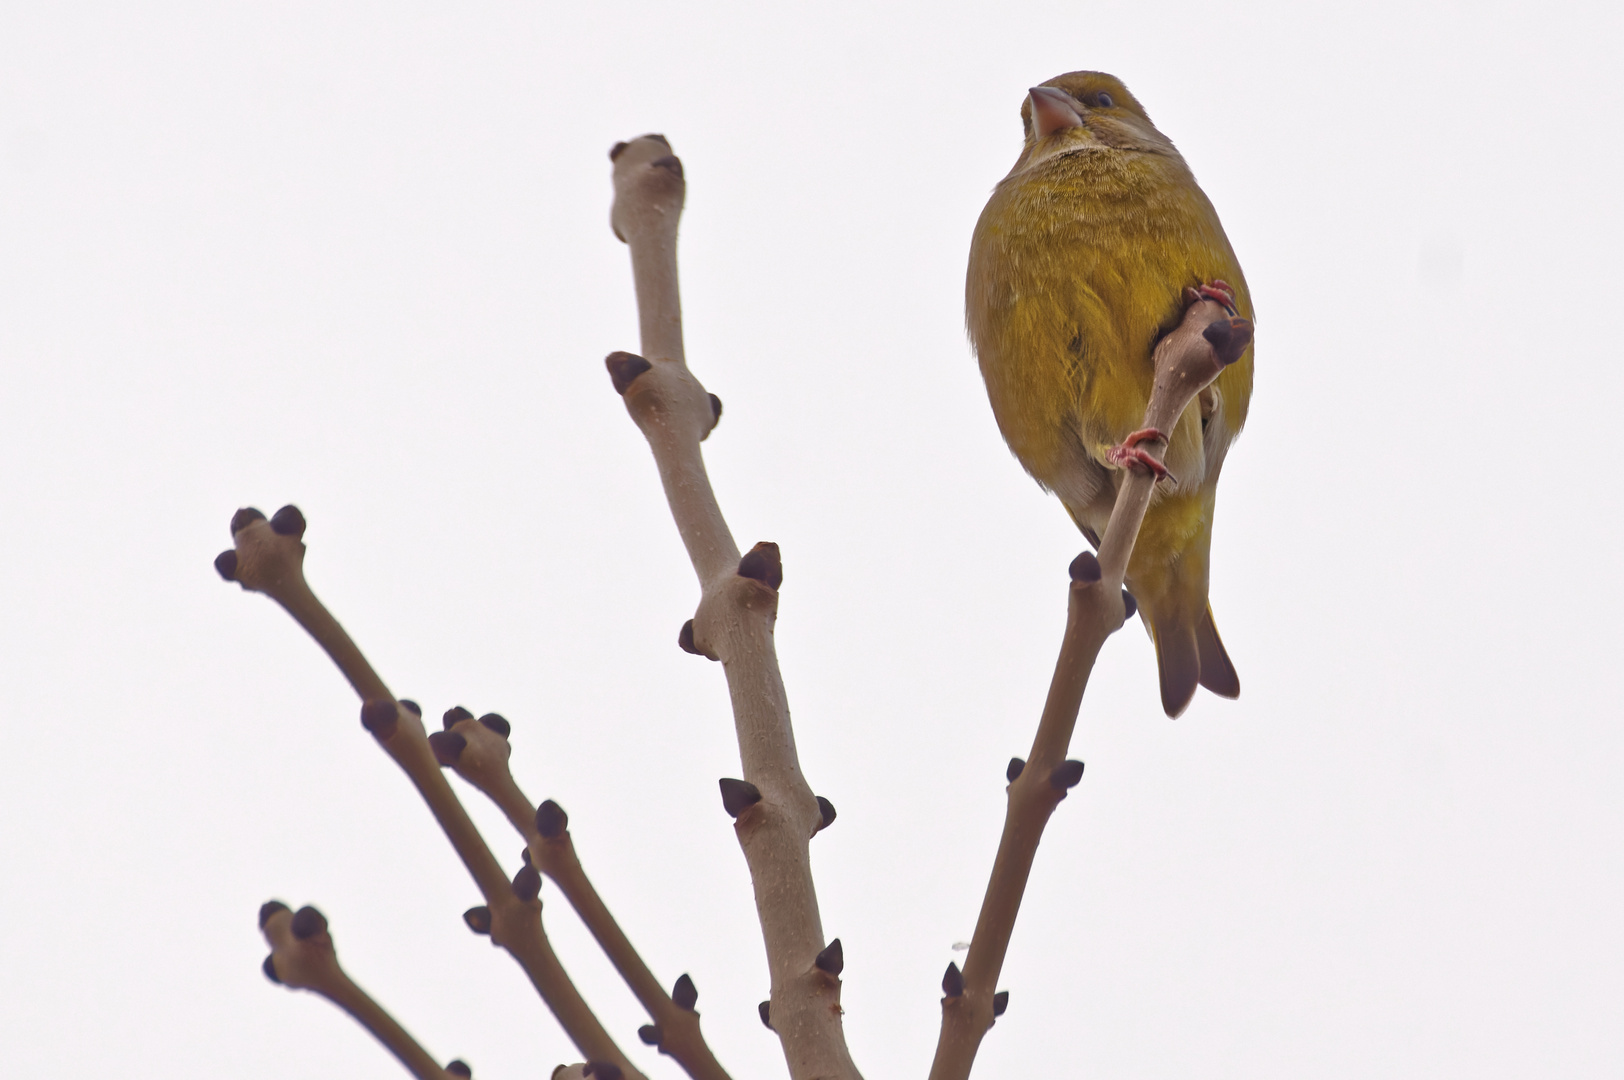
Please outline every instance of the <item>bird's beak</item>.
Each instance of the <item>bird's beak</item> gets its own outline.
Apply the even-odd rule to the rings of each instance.
[[[1039,138],[1045,138],[1059,131],[1084,126],[1070,96],[1057,88],[1041,86],[1029,89],[1034,127]]]

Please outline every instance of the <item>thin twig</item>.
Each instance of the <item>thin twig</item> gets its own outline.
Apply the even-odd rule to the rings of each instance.
[[[293,989],[305,989],[319,994],[345,1010],[391,1052],[418,1080],[446,1080],[467,1075],[461,1062],[453,1062],[443,1069],[390,1014],[347,976],[338,963],[326,919],[314,907],[306,907],[295,913],[282,903],[273,900],[261,907],[260,926],[272,951],[264,963],[266,976]]]
[[[223,553],[214,564],[223,577],[275,599],[316,639],[363,699],[362,722],[413,782],[486,900],[491,941],[507,950],[519,963],[568,1036],[588,1059],[616,1064],[629,1080],[642,1080],[639,1073],[606,1032],[567,975],[550,946],[540,922],[540,905],[533,895],[521,897],[482,838],[441,771],[414,703],[397,701],[346,632],[306,584],[303,570],[305,520],[296,508],[288,506],[268,522],[259,511],[240,510],[231,523],[236,548]]]
[[[456,708],[445,714],[446,731],[429,737],[440,761],[492,799],[525,840],[531,863],[559,887],[653,1021],[639,1032],[644,1041],[672,1057],[695,1080],[729,1080],[727,1073],[716,1060],[700,1031],[699,1016],[691,999],[683,1006],[665,991],[626,936],[591,883],[577,857],[564,811],[552,801],[535,810],[512,776],[509,762],[511,750],[506,719],[487,717],[475,718],[466,709]]]
[[[1007,1002],[995,990],[1039,841],[1053,810],[1082,776],[1082,763],[1065,761],[1089,676],[1104,640],[1121,626],[1128,614],[1122,589],[1126,568],[1157,480],[1149,470],[1140,469],[1125,475],[1097,558],[1085,552],[1072,565],[1067,624],[1048,695],[1029,757],[1024,763],[1012,763],[1005,824],[963,973],[951,966],[944,985],[942,1026],[929,1080],[967,1080],[981,1040]],[[1160,342],[1154,354],[1156,375],[1144,425],[1168,432],[1196,395],[1243,352],[1252,335],[1249,322],[1230,318],[1216,302],[1192,303],[1181,325]],[[1160,462],[1166,442],[1159,439],[1141,443]]]
[[[728,681],[744,775],[724,796],[751,873],[771,977],[770,1026],[779,1034],[793,1080],[854,1080],[859,1076],[845,1043],[839,1006],[840,982],[821,924],[809,857],[809,840],[826,819],[800,768],[772,634],[782,573],[776,545],[759,545],[743,559],[717,504],[699,446],[720,419],[721,403],[689,372],[683,352],[675,237],[686,191],[681,164],[662,136],[644,136],[614,151],[612,227],[629,244],[640,320],[642,357],[619,352],[608,359],[611,376],[630,414],[649,442],[677,528],[702,587],[698,611],[678,639],[685,649],[721,661]]]

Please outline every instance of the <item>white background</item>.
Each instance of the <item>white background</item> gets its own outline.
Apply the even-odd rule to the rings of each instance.
[[[778,1044],[755,1016],[768,987],[746,873],[714,783],[739,771],[720,669],[674,646],[697,595],[644,444],[609,386],[602,355],[637,345],[626,252],[607,229],[609,145],[648,130],[668,134],[690,179],[681,248],[690,363],[727,409],[705,452],[739,541],[778,540],[787,567],[777,636],[806,774],[841,816],[813,845],[825,928],[844,941],[846,1033],[868,1077],[923,1076],[936,1038],[940,974],[971,930],[1002,816],[1004,762],[1028,747],[1063,622],[1066,564],[1083,543],[1002,447],[962,332],[962,266],[976,213],[1019,149],[1018,107],[1028,85],[1081,66],[1119,73],[1181,148],[1220,211],[1257,298],[1259,343],[1252,421],[1224,472],[1212,601],[1246,690],[1237,704],[1203,695],[1177,723],[1160,715],[1151,645],[1135,623],[1105,647],[1073,746],[1089,772],[1049,826],[1001,982],[1013,1001],[981,1050],[981,1077],[1612,1077],[1624,1070],[1624,828],[1619,807],[1620,475],[1621,17],[1617,5],[1375,4],[618,5],[341,3],[24,5],[0,13],[0,698],[6,713],[0,804],[0,1056],[18,1077],[398,1077],[396,1063],[332,1006],[265,983],[255,911],[270,896],[325,910],[347,967],[441,1059],[464,1056],[482,1080],[539,1076],[577,1055],[509,960],[462,927],[477,894],[404,778],[361,730],[349,687],[279,608],[220,581],[210,565],[238,505],[305,510],[310,579],[402,696],[509,716],[520,783],[565,805],[587,868],[662,982],[690,971],[713,1048],[736,1077],[784,1075]],[[643,1014],[550,886],[546,926],[599,1016],[654,1077],[679,1074],[635,1041]],[[510,871],[521,845],[475,794],[469,801]]]

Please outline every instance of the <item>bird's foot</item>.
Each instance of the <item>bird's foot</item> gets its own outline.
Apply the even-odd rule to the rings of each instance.
[[[1221,280],[1216,279],[1195,288],[1186,288],[1184,295],[1188,305],[1208,300],[1220,303],[1232,317],[1239,315],[1235,305],[1234,288]]]
[[[1122,469],[1142,468],[1147,470],[1158,480],[1167,479],[1170,475],[1165,465],[1139,446],[1141,442],[1160,439],[1165,443],[1168,437],[1158,429],[1149,428],[1132,432],[1121,443],[1106,450],[1106,460],[1109,465]]]

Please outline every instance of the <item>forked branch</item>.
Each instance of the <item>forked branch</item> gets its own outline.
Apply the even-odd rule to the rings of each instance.
[[[702,588],[698,609],[678,637],[683,649],[722,662],[728,682],[744,778],[723,782],[724,807],[735,817],[735,830],[750,869],[771,977],[771,996],[763,1015],[780,1039],[794,1080],[853,1080],[859,1075],[846,1047],[840,1016],[839,949],[824,938],[810,866],[809,839],[830,819],[801,773],[772,635],[782,570],[776,545],[759,545],[743,558],[725,522],[707,476],[700,447],[721,416],[721,402],[698,382],[685,363],[676,259],[677,228],[685,196],[683,168],[663,136],[645,136],[614,148],[612,228],[629,245],[640,321],[642,355],[615,353],[606,360],[615,387],[650,446],[677,527]]]
[[[951,964],[944,985],[942,1028],[929,1080],[966,1080],[983,1036],[1009,1001],[1006,993],[996,993],[996,987],[1039,841],[1051,813],[1082,776],[1082,762],[1065,760],[1089,676],[1103,642],[1132,614],[1131,599],[1122,589],[1126,569],[1157,479],[1143,468],[1125,474],[1098,556],[1085,552],[1072,563],[1067,622],[1051,685],[1029,757],[1010,762],[1006,822],[962,974]],[[1218,303],[1202,300],[1190,306],[1181,325],[1163,339],[1154,352],[1155,378],[1144,427],[1167,432],[1204,387],[1242,354],[1251,338],[1250,322],[1230,317]],[[1141,443],[1159,463],[1166,451],[1165,439]]]
[[[493,943],[505,948],[520,964],[569,1037],[589,1060],[615,1065],[628,1080],[642,1078],[600,1024],[562,968],[541,927],[539,902],[524,869],[511,883],[446,780],[429,743],[415,702],[396,700],[346,632],[308,587],[303,570],[305,520],[296,507],[286,506],[268,521],[258,510],[244,509],[235,514],[231,524],[235,547],[216,558],[215,566],[223,578],[274,598],[319,642],[363,700],[362,723],[414,783],[485,899],[483,930],[470,918],[470,926],[491,936]]]

